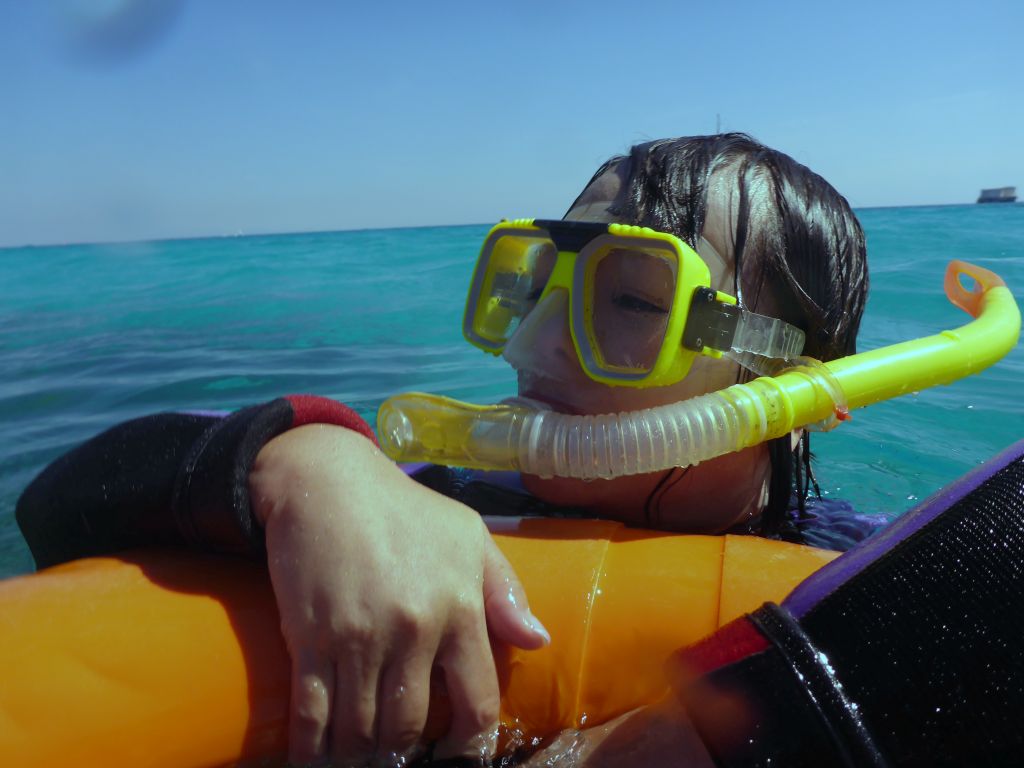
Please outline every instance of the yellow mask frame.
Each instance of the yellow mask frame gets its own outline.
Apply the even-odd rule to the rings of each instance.
[[[699,253],[675,235],[626,224],[530,219],[500,222],[489,231],[480,252],[469,289],[463,323],[464,336],[469,342],[491,354],[501,354],[524,317],[556,290],[568,295],[569,331],[582,369],[591,379],[612,386],[651,387],[673,384],[685,378],[698,354],[717,358],[730,351],[750,352],[767,357],[790,358],[801,354],[804,340],[803,332],[783,321],[751,313],[739,307],[734,296],[712,289],[709,269]],[[596,288],[598,269],[614,254],[620,258],[623,253],[638,255],[664,266],[673,281],[665,307],[655,308],[665,316],[655,354],[647,350],[642,361],[631,361],[627,352],[609,356],[607,343],[603,342]]]

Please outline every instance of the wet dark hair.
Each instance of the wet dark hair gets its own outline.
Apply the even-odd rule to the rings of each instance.
[[[622,221],[673,233],[695,248],[706,223],[709,193],[720,194],[723,185],[735,218],[732,247],[736,265],[734,286],[742,304],[751,310],[779,317],[803,329],[807,336],[804,354],[826,361],[854,353],[856,338],[867,295],[868,275],[864,234],[847,201],[825,180],[785,154],[763,146],[745,134],[731,133],[654,141],[634,146],[628,155],[612,158],[599,169],[574,206],[602,192],[600,188],[617,180],[617,192],[608,211]],[[801,515],[810,484],[816,486],[810,470],[809,436],[806,432],[794,452],[788,435],[770,442],[771,476],[768,502],[761,519],[761,534],[794,538],[795,531],[787,529],[787,513],[795,493]]]

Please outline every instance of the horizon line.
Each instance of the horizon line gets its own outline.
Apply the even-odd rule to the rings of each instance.
[[[480,222],[456,224],[439,224],[405,225],[385,227],[363,227],[268,231],[262,232],[238,232],[234,234],[206,234],[175,236],[162,236],[139,239],[119,239],[57,242],[49,243],[27,243],[15,245],[0,245],[0,251],[23,249],[72,247],[76,246],[139,245],[154,243],[179,242],[206,240],[265,237],[281,237],[316,234],[333,234],[393,230],[453,228],[492,226],[494,223]],[[880,205],[852,207],[852,211],[884,210],[906,208],[935,208],[975,206],[981,204],[976,201],[961,203],[939,203],[904,205]],[[997,207],[1010,207],[1024,205],[1023,201],[1010,203],[999,203]]]

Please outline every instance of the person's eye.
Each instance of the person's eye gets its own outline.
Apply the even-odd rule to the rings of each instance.
[[[617,308],[627,311],[638,313],[663,315],[669,313],[666,309],[634,294],[624,293],[618,293],[613,298],[613,302]]]

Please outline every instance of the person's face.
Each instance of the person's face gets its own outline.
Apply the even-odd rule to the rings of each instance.
[[[721,531],[746,516],[758,513],[763,505],[767,458],[764,446],[729,455],[674,473],[661,472],[595,481],[524,476],[524,484],[534,494],[552,503],[586,507],[603,515],[633,523],[657,523],[660,527],[704,532]],[[731,361],[697,356],[687,377],[673,385],[649,388],[613,387],[592,380],[582,370],[569,332],[567,312],[550,312],[542,317],[528,317],[523,323],[524,337],[529,339],[528,345],[510,339],[508,358],[517,370],[519,395],[547,403],[557,411],[576,414],[598,414],[630,411],[677,402],[727,387],[739,381],[739,366]],[[713,289],[733,293],[734,266],[731,257],[731,219],[725,205],[709,205],[707,224],[697,250],[708,265]],[[564,218],[571,220],[611,222],[616,220],[608,211],[618,184],[605,178],[615,172],[610,171],[594,182]],[[657,490],[657,510],[648,504]],[[728,200],[727,196],[712,195],[712,199]],[[646,505],[651,519],[644,519]]]

